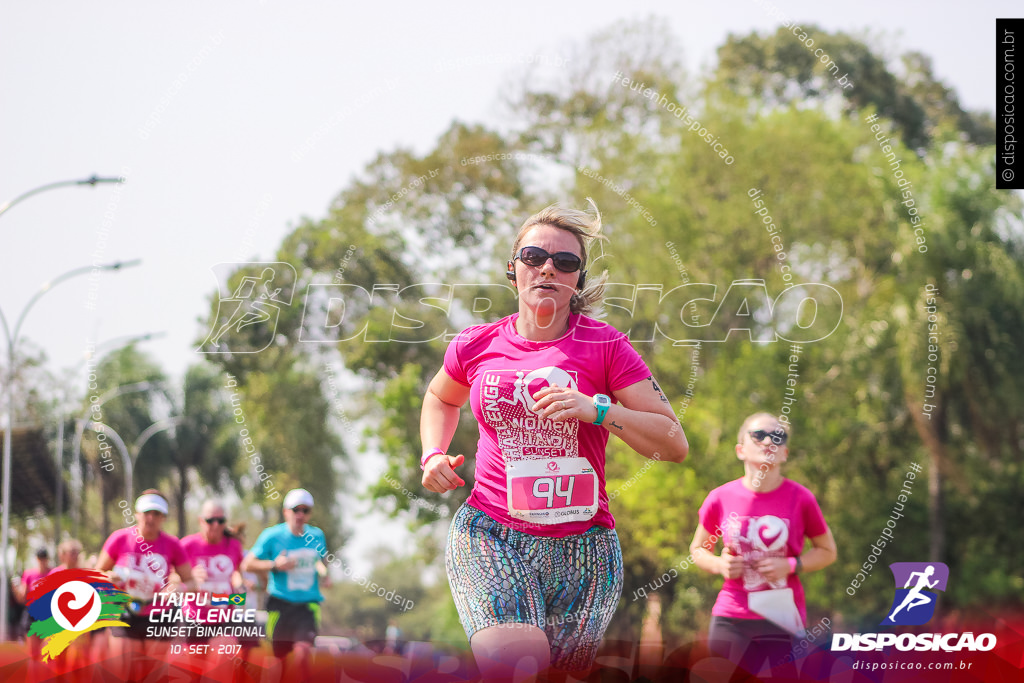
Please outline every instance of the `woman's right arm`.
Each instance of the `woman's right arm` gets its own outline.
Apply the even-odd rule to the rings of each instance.
[[[111,581],[116,586],[121,584],[121,580],[116,576],[112,570],[115,565],[115,560],[110,556],[106,550],[101,550],[94,569],[106,573]]]
[[[723,549],[722,556],[714,555],[716,541],[712,543],[710,533],[704,528],[702,524],[698,523],[690,549],[691,555],[696,565],[708,573],[721,575],[725,578],[739,578],[743,572],[743,557],[731,554],[727,549]]]
[[[430,491],[444,493],[466,483],[453,470],[464,462],[464,456],[460,454],[454,457],[447,455],[447,449],[451,442],[458,424],[461,406],[469,399],[470,388],[457,382],[448,375],[442,367],[431,381],[424,397],[421,415],[420,433],[422,446],[425,454],[431,449],[438,448],[445,452],[443,458],[438,454],[431,457],[425,465],[421,484]]]

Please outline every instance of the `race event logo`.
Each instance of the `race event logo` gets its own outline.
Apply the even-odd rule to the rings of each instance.
[[[896,594],[888,615],[880,624],[885,625],[921,625],[929,622],[934,614],[937,598],[936,591],[945,591],[948,579],[949,569],[944,563],[901,562],[889,564],[894,577],[896,588]]]
[[[282,308],[291,306],[296,280],[296,269],[287,262],[255,262],[251,263],[221,263],[212,268],[218,279],[219,297],[217,308],[207,336],[196,352],[210,354],[259,353],[274,342],[278,322]]]
[[[158,593],[154,597],[146,628],[146,638],[265,638],[264,626],[256,622],[256,609],[246,607],[246,593],[225,594],[202,591],[203,592]]]
[[[885,626],[917,626],[927,623],[934,615],[937,599],[937,591],[945,591],[949,574],[948,566],[939,562],[902,562],[890,564],[896,587],[895,596],[887,615],[879,624]],[[888,647],[894,647],[899,651],[935,652],[990,651],[996,646],[997,640],[993,633],[983,633],[975,636],[973,632],[957,633],[858,633],[852,634],[835,632],[833,636],[831,651],[881,651]]]
[[[128,626],[118,619],[125,605],[131,598],[125,593],[115,588],[104,573],[95,570],[77,569],[66,569],[51,573],[34,584],[27,596],[27,611],[34,621],[27,635],[40,637],[44,642],[41,650],[43,661],[53,659],[67,648],[69,644],[84,633],[111,626]]]

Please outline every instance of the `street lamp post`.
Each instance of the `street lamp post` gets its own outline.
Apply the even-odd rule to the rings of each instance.
[[[127,474],[128,483],[127,488],[128,496],[127,500],[130,502],[133,495],[133,474],[135,465],[138,461],[139,456],[142,448],[151,437],[160,432],[169,430],[174,428],[184,421],[184,416],[178,416],[157,421],[151,425],[139,435],[131,449]]]
[[[154,423],[141,433],[131,447],[127,447],[118,433],[109,426],[102,423],[84,419],[78,422],[76,437],[80,440],[84,430],[90,430],[103,435],[115,444],[121,456],[125,474],[124,478],[125,492],[124,502],[130,505],[133,499],[134,469],[142,449],[152,436],[160,432],[172,429],[184,421],[185,417],[180,416],[163,419]],[[106,502],[102,486],[100,486],[100,498],[105,507]],[[107,533],[105,523],[103,533]],[[80,453],[80,449],[76,448],[76,453]]]
[[[87,185],[95,187],[99,183],[123,183],[127,180],[123,177],[99,177],[95,174],[86,179],[62,181],[46,184],[30,190],[0,205],[0,215],[1,215],[17,204],[35,195],[49,190],[56,189],[67,186],[82,186]]]
[[[8,356],[7,379],[4,390],[4,435],[2,473],[3,478],[2,495],[2,522],[0,522],[0,534],[2,538],[2,555],[0,559],[0,627],[0,642],[6,641],[8,633],[6,614],[8,605],[8,556],[9,540],[11,441],[13,425],[12,409],[13,401],[13,382],[15,378],[16,346],[21,327],[29,310],[46,293],[58,284],[76,276],[96,270],[118,270],[140,264],[141,260],[137,259],[132,261],[78,268],[63,274],[46,283],[29,301],[17,319],[12,332],[1,310],[0,318],[8,344]],[[43,190],[38,189],[9,202],[1,209],[0,213],[27,196]]]
[[[96,422],[90,418],[90,414],[97,415],[102,415],[102,407],[107,401],[125,394],[152,390],[163,386],[158,382],[143,381],[116,387],[97,397],[95,402],[89,399],[90,404],[81,418],[76,421],[76,431],[72,445],[72,485],[74,497],[74,503],[72,513],[72,533],[75,538],[79,537],[82,500],[81,502],[82,487],[81,443],[86,427]],[[127,457],[127,450],[119,447],[126,463],[126,475],[130,475],[131,463]]]
[[[58,433],[55,458],[57,475],[56,482],[54,523],[55,527],[55,539],[59,543],[61,539],[64,487],[63,470],[64,472],[63,458],[65,410],[62,405],[58,425]],[[97,344],[91,351],[87,352],[84,361],[80,362],[75,371],[75,377],[83,364],[88,364],[99,348],[116,345],[116,348],[122,348],[138,342],[145,341],[164,336],[165,332],[159,332],[119,337]]]
[[[118,433],[108,426],[102,423],[94,422],[87,422],[84,426],[84,428],[104,435],[114,442],[122,458],[123,465],[126,473],[125,480],[125,501],[130,501],[132,496],[132,478],[130,474],[132,467],[131,457],[127,448],[123,440]],[[101,489],[101,499],[103,498]]]
[[[0,315],[7,338],[9,359],[8,374],[5,391],[5,429],[2,470],[3,481],[2,490],[2,555],[0,559],[0,644],[8,639],[7,611],[8,607],[8,567],[10,484],[10,467],[11,433],[13,426],[11,407],[12,396],[11,385],[14,375],[15,345],[18,331],[26,313],[40,296],[51,287],[63,280],[84,271],[80,269],[53,281],[32,299],[23,311],[17,322],[13,337],[9,331],[1,310]],[[87,179],[59,181],[42,185],[25,192],[0,205],[0,215],[5,213],[14,206],[36,194],[68,186],[89,186],[94,187],[98,184],[115,183],[120,184],[126,181],[126,177],[100,177],[94,174]],[[119,269],[122,264],[116,264]]]
[[[108,435],[118,449],[121,455],[125,473],[125,502],[131,504],[134,497],[133,489],[134,475],[134,468],[143,447],[149,439],[156,434],[173,428],[182,423],[185,417],[179,416],[164,419],[154,423],[141,433],[130,448],[126,446],[123,440],[115,431],[105,424],[91,421],[85,423],[83,428]]]

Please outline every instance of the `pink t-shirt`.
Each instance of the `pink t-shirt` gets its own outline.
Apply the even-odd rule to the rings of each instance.
[[[22,585],[24,586],[26,593],[30,590],[33,584],[50,573],[56,570],[56,569],[52,567],[43,572],[37,566],[24,571],[21,578]]]
[[[243,549],[240,541],[236,538],[223,537],[220,543],[213,545],[206,542],[199,532],[182,538],[180,542],[186,556],[194,568],[202,565],[207,573],[207,580],[197,586],[197,590],[217,595],[227,595],[232,593],[231,575],[239,566],[243,557]],[[202,621],[210,607],[201,607],[197,616]]]
[[[778,488],[766,493],[750,491],[739,478],[709,492],[699,511],[699,522],[709,534],[721,538],[725,546],[743,555],[745,568],[742,578],[725,580],[712,611],[712,615],[743,619],[761,619],[765,618],[748,608],[747,593],[755,591],[789,587],[793,590],[794,600],[804,622],[806,618],[804,591],[797,575],[793,573],[775,584],[769,583],[752,565],[764,557],[798,557],[802,552],[806,537],[816,537],[828,532],[828,527],[815,497],[806,487],[786,478]]]
[[[607,394],[615,401],[614,392],[650,377],[652,373],[624,335],[607,324],[585,316],[570,314],[568,331],[559,339],[542,342],[526,340],[515,329],[518,313],[493,323],[469,327],[453,340],[445,353],[444,370],[453,380],[470,387],[470,405],[480,427],[475,466],[476,484],[467,502],[500,523],[538,536],[559,537],[581,534],[594,525],[614,528],[614,520],[609,510],[604,478],[605,450],[609,435],[607,429],[572,418],[564,422],[538,419],[531,409],[534,393],[551,384],[574,388],[586,395]],[[535,460],[555,460],[568,457],[585,457],[598,479],[598,510],[591,520],[538,525],[509,515],[505,463]]]
[[[176,567],[188,562],[180,543],[176,537],[161,531],[158,538],[153,541],[147,541],[140,536],[136,527],[128,527],[113,532],[104,544],[103,549],[114,561],[114,571],[124,579],[123,589],[132,597],[144,603],[152,600],[154,595],[166,586],[171,571]]]

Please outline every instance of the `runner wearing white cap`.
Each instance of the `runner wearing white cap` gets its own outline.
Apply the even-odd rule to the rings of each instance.
[[[327,553],[326,538],[321,529],[307,524],[314,504],[312,496],[306,489],[292,489],[284,498],[283,511],[285,522],[266,529],[259,535],[254,546],[242,561],[240,571],[269,571],[267,636],[271,639],[275,657],[283,658],[294,651],[294,664],[299,674],[293,680],[303,680],[308,677],[308,666],[311,648],[317,634],[322,596],[320,589],[321,577],[326,582],[326,567],[319,559]]]
[[[166,644],[147,636],[154,595],[171,590],[168,581],[172,570],[177,573],[187,588],[192,583],[191,566],[177,538],[161,530],[169,512],[166,499],[155,489],[147,489],[136,501],[134,518],[127,509],[127,502],[122,505],[127,519],[134,519],[135,525],[114,531],[103,545],[95,569],[109,573],[112,583],[126,592],[133,600],[126,614],[120,617],[129,627],[113,629],[111,645],[115,651],[119,648],[114,643],[121,639],[120,648],[128,665],[133,654],[159,655],[166,652]]]

